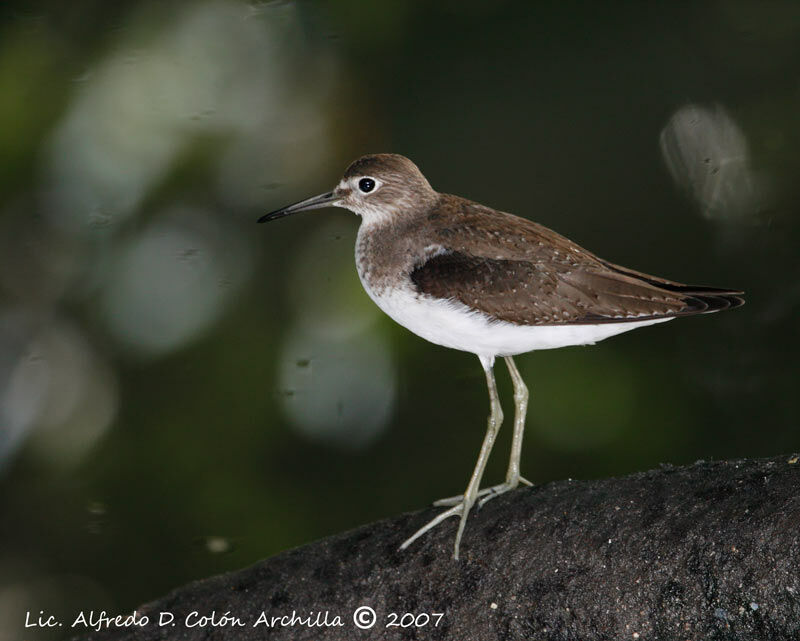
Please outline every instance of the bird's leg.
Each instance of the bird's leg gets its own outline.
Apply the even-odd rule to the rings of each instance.
[[[515,411],[514,427],[510,458],[505,482],[498,485],[480,490],[476,496],[483,497],[479,503],[479,507],[489,500],[505,492],[517,488],[519,484],[532,485],[529,481],[520,475],[520,462],[523,436],[529,395],[528,390],[511,356],[506,356],[505,360],[511,376],[514,389]],[[463,496],[459,495],[435,501],[434,506],[447,506],[456,505],[462,501]]]
[[[503,417],[496,386],[493,370],[493,359],[480,358],[485,371],[490,402],[490,414],[485,435],[478,459],[465,492],[458,502],[449,509],[443,512],[420,529],[399,547],[405,549],[418,538],[447,518],[460,515],[460,521],[454,545],[454,559],[459,559],[459,547],[469,512],[476,500],[482,476]]]
[[[512,379],[514,390],[515,412],[514,426],[510,458],[505,482],[499,485],[484,490],[481,494],[485,494],[479,503],[479,507],[491,499],[503,493],[517,488],[520,483],[530,486],[533,484],[520,475],[520,464],[522,445],[529,394],[528,390],[511,356],[506,356],[505,361]]]

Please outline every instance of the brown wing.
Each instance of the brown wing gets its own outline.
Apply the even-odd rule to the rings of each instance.
[[[415,266],[410,275],[419,292],[439,298],[452,299],[499,320],[528,325],[588,324],[637,321],[703,313],[736,307],[742,304],[741,292],[686,285],[626,269],[603,261],[560,235],[532,222],[451,197],[457,225],[452,224],[453,216],[448,216],[448,227],[443,227],[433,220],[433,237],[439,241],[438,252]]]

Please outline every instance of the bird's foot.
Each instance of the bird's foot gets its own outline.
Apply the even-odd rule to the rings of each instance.
[[[481,499],[478,503],[479,508],[489,500],[506,492],[517,488],[521,484],[529,486],[534,485],[529,481],[521,476],[513,480],[509,481],[490,487],[479,490],[476,497]],[[458,495],[438,500],[433,503],[434,506],[455,506],[463,501],[463,495]]]
[[[478,503],[478,508],[480,508],[488,501],[504,493],[517,488],[521,484],[529,486],[534,485],[529,481],[523,477],[519,477],[513,482],[506,482],[486,489],[488,490]]]
[[[459,549],[468,514],[475,502],[477,496],[473,496],[465,500],[460,496],[458,502],[447,510],[438,515],[417,531],[409,538],[401,544],[400,549],[403,550],[409,546],[420,537],[451,516],[460,516],[460,521],[455,540],[453,559],[459,560]]]

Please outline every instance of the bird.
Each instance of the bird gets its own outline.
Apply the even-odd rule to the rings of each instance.
[[[305,211],[334,206],[344,208],[361,217],[355,250],[357,272],[366,294],[393,320],[431,343],[477,355],[484,372],[489,396],[489,415],[482,445],[464,494],[435,501],[434,505],[447,508],[405,540],[399,548],[404,549],[449,517],[459,517],[452,556],[457,561],[468,515],[473,507],[530,482],[519,471],[529,392],[512,357],[533,351],[579,345],[590,345],[617,334],[682,317],[736,308],[744,304],[743,291],[688,285],[619,266],[601,258],[541,224],[457,196],[436,192],[414,162],[399,154],[366,154],[350,164],[333,190],[287,206],[259,217],[260,224]],[[515,410],[511,450],[504,483],[481,489],[483,473],[503,417],[494,374],[496,358],[503,357],[512,379]]]

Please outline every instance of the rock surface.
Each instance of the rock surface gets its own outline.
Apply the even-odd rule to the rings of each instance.
[[[456,641],[642,639],[800,639],[800,461],[792,455],[772,459],[697,463],[687,467],[666,467],[617,479],[557,482],[518,490],[492,500],[470,516],[458,561],[451,559],[457,519],[442,524],[402,553],[397,544],[440,511],[436,508],[388,519],[286,552],[245,569],[192,583],[136,610],[139,617],[149,616],[149,626],[88,631],[77,638],[95,641],[208,640],[448,639]],[[362,630],[354,624],[354,615],[364,605],[375,610],[375,626]],[[363,623],[371,613],[362,609]]]

